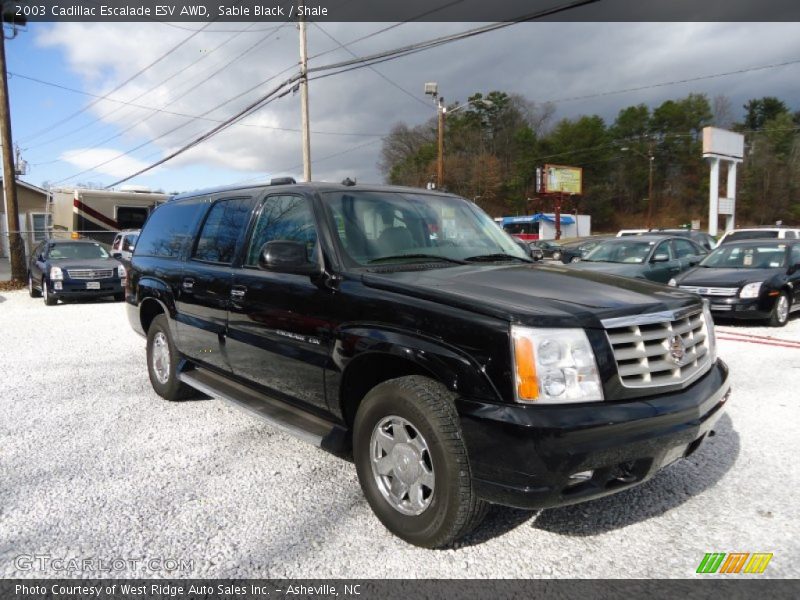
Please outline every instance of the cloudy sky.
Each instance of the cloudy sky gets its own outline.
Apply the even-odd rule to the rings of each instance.
[[[424,81],[437,81],[446,102],[464,101],[471,93],[495,90],[521,94],[536,102],[555,101],[557,119],[596,113],[611,122],[621,107],[639,103],[653,105],[694,92],[728,95],[739,119],[741,106],[748,98],[774,95],[800,110],[800,23],[525,23],[375,66],[315,81],[310,84],[313,179],[338,181],[348,175],[366,183],[383,181],[377,165],[382,137],[396,122],[419,124],[435,114],[433,102],[423,94]],[[78,23],[32,23],[14,39],[6,42],[14,137],[30,167],[25,179],[33,184],[91,182],[108,184],[154,162],[208,130],[296,71],[299,38],[294,24],[256,23],[212,23],[198,33],[204,24]],[[299,94],[288,94],[219,135],[129,183],[175,191],[301,174]],[[350,42],[391,26],[389,22],[309,24],[308,43],[311,67],[353,58],[338,42],[359,56],[475,27],[466,23],[406,23],[355,43]],[[683,83],[659,84],[789,62],[793,64]],[[112,100],[97,101],[180,43],[177,49],[109,95]],[[55,87],[25,77],[72,89]]]

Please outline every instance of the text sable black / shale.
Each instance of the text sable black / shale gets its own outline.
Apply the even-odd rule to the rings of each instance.
[[[550,14],[541,20],[580,22],[681,22],[685,21],[730,22],[800,21],[800,4],[791,0],[765,0],[755,3],[750,0],[728,0],[723,3],[699,3],[694,0],[647,1],[637,0],[587,0],[572,2],[561,0],[513,0],[448,2],[443,0],[439,5],[426,2],[377,2],[373,0],[317,0],[307,3],[288,0],[265,2],[261,0],[177,2],[173,0],[125,0],[121,1],[83,0],[19,0],[5,3],[5,20],[50,21],[158,22],[162,21],[205,22],[212,20],[231,22],[255,20],[279,22],[300,16],[324,22],[383,22],[406,21],[429,22],[505,22],[538,19],[539,13],[561,7],[566,9]]]

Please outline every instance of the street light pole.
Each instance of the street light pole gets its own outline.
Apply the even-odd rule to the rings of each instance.
[[[444,187],[444,141],[445,119],[445,111],[444,102],[442,97],[438,97],[438,105],[437,109],[438,113],[438,140],[437,163],[437,186],[440,190]]]
[[[652,228],[652,217],[654,204],[653,191],[654,169],[654,152],[653,141],[650,140],[648,148],[648,152],[646,155],[633,148],[627,147],[622,147],[621,151],[625,152],[630,151],[648,160],[649,165],[648,172],[648,201],[647,220],[646,222],[648,230]]]

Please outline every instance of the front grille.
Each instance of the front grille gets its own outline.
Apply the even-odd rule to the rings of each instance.
[[[113,276],[113,269],[67,269],[68,276],[72,279],[81,279],[88,280],[110,278]]]
[[[681,285],[680,289],[705,296],[720,296],[727,297],[736,296],[738,292],[738,288],[718,287],[688,286]]]
[[[703,311],[677,316],[669,314],[640,315],[627,320],[623,319],[611,319],[605,327],[614,353],[621,382],[625,387],[642,388],[686,383],[700,375],[710,368],[712,355],[708,327]]]

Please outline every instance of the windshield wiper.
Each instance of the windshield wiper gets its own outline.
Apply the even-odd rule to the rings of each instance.
[[[514,255],[503,253],[495,253],[491,254],[479,255],[465,258],[464,260],[470,262],[490,262],[511,259],[526,262],[533,262],[532,260]]]
[[[404,254],[381,257],[368,261],[368,264],[375,264],[388,261],[404,259],[430,259],[438,261],[448,262],[458,264],[467,264],[466,261],[433,254],[426,254],[419,253],[415,254]]]

